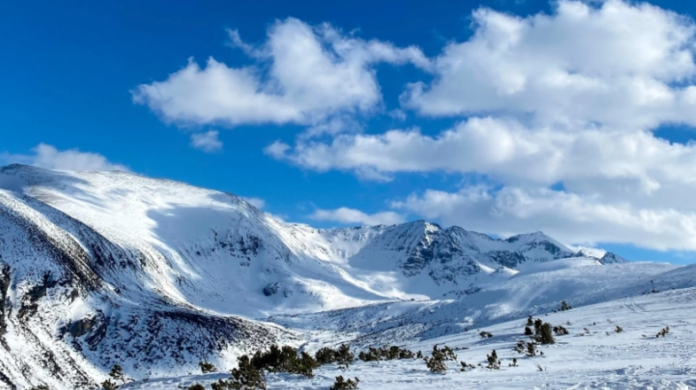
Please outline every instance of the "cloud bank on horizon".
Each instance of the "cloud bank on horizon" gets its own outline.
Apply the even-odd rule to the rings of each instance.
[[[388,209],[370,214],[346,206],[332,210],[316,209],[309,218],[345,224],[392,224],[417,216],[503,236],[537,229],[570,244],[590,244],[598,242],[626,243],[657,250],[696,250],[696,145],[670,142],[653,134],[664,125],[696,126],[696,63],[694,57],[696,26],[691,18],[650,4],[613,0],[598,2],[563,0],[554,3],[554,11],[522,17],[481,7],[473,12],[470,38],[447,43],[438,54],[428,57],[415,45],[401,47],[378,39],[363,39],[326,23],[313,26],[292,17],[270,25],[264,43],[246,43],[237,30],[228,30],[229,44],[252,63],[242,67],[232,67],[211,57],[201,64],[193,59],[165,79],[137,86],[131,91],[134,103],[147,106],[165,122],[192,129],[191,146],[211,154],[223,148],[217,132],[195,133],[196,127],[217,126],[221,129],[264,124],[303,128],[292,143],[277,141],[263,150],[269,157],[314,172],[348,171],[365,180],[387,183],[397,175],[443,173],[456,177],[474,174],[486,179],[469,185],[466,179],[455,192],[424,187],[388,204]],[[76,162],[77,151],[61,152],[41,144],[32,156],[21,157],[42,166],[58,168],[91,166],[103,170],[114,165],[98,154]],[[403,86],[397,110],[387,111],[377,71],[383,67],[413,66],[423,76]],[[408,121],[413,116],[422,120],[452,118],[458,123],[429,135]],[[364,129],[365,118],[392,116],[403,120],[403,128]]]

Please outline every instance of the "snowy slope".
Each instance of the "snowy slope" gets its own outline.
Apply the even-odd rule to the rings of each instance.
[[[343,341],[364,345],[389,339],[411,342],[460,333],[464,328],[487,325],[555,309],[563,298],[577,307],[657,289],[680,288],[696,285],[693,269],[683,273],[669,265],[630,263],[610,252],[596,258],[572,250],[540,232],[498,239],[456,227],[445,228],[422,220],[398,225],[318,230],[306,225],[285,223],[230,194],[122,172],[59,172],[18,165],[0,168],[0,276],[0,385],[0,389],[47,383],[56,389],[91,389],[117,361],[133,377],[155,377],[190,372],[202,358],[228,367],[238,354],[275,342],[311,347]]]
[[[683,390],[696,389],[696,358],[693,353],[696,342],[696,320],[692,315],[696,309],[696,289],[690,288],[661,293],[625,298],[538,317],[554,325],[562,325],[570,331],[570,335],[556,336],[556,344],[539,347],[544,356],[528,357],[512,350],[517,340],[529,340],[522,334],[526,320],[520,319],[485,327],[494,337],[481,339],[478,329],[420,342],[402,343],[405,347],[427,353],[436,344],[457,348],[457,362],[449,362],[446,375],[430,373],[421,359],[371,363],[357,362],[344,371],[334,366],[324,366],[315,371],[315,378],[307,379],[298,376],[274,374],[269,376],[269,389],[328,389],[336,375],[360,378],[360,388],[364,390],[439,389],[456,389],[463,388],[493,390],[520,389]],[[207,384],[228,375],[217,373],[213,374],[163,378],[129,384],[123,389],[136,390],[172,389],[178,386],[189,386],[194,383]],[[500,370],[485,369],[486,356],[494,349],[502,362]],[[666,325],[670,327],[670,333],[664,338],[655,338],[655,334]],[[465,372],[459,372],[461,360],[477,367]],[[513,358],[517,359],[518,367],[510,367]],[[614,332],[617,325],[623,328],[623,333]],[[538,371],[538,364],[545,371]]]
[[[436,298],[470,284],[474,279],[511,274],[510,270],[528,262],[541,262],[575,256],[568,248],[541,233],[523,235],[497,240],[456,227],[445,229],[422,220],[400,225],[323,230],[314,229],[306,225],[286,224],[258,210],[234,195],[203,189],[172,181],[153,179],[121,172],[53,172],[25,166],[14,165],[2,169],[2,174],[23,181],[22,193],[80,222],[110,243],[145,259],[144,266],[136,267],[135,274],[145,284],[144,288],[161,292],[177,304],[190,305],[220,313],[259,316],[275,311],[332,309],[359,305],[380,300],[418,296]],[[130,284],[130,278],[110,281],[120,287]]]
[[[369,345],[380,344],[382,340],[403,343],[415,340],[426,340],[518,318],[552,312],[560,307],[563,300],[576,307],[647,293],[652,289],[651,279],[657,281],[670,276],[676,278],[676,272],[685,267],[656,263],[625,263],[600,266],[595,258],[561,260],[536,267],[551,268],[546,271],[531,269],[495,283],[483,284],[470,294],[455,299],[406,302],[392,302],[318,313],[272,316],[269,320],[289,328],[303,331],[305,339],[312,345],[330,344],[344,340],[352,340],[359,345]],[[690,284],[687,273],[683,285]]]

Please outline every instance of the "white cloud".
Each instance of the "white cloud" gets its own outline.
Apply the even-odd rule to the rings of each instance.
[[[533,119],[542,123],[560,123],[572,126],[578,123],[600,123],[617,127],[651,128],[667,122],[680,122],[696,125],[696,88],[691,83],[696,73],[694,61],[694,24],[690,19],[645,3],[634,4],[618,0],[595,2],[562,0],[555,3],[555,11],[552,15],[538,14],[523,18],[483,8],[473,13],[474,34],[468,41],[450,43],[434,61],[436,77],[431,84],[415,83],[402,95],[402,104],[423,114],[436,116],[480,114],[532,115]]]
[[[393,204],[395,208],[409,211],[432,218],[439,218],[445,225],[466,223],[466,227],[473,230],[500,234],[504,236],[526,231],[542,230],[553,237],[568,243],[590,245],[600,242],[627,243],[660,250],[696,250],[696,214],[693,210],[677,210],[664,203],[654,204],[650,207],[642,207],[629,202],[605,201],[600,195],[590,196],[551,190],[547,188],[526,189],[514,187],[506,187],[497,192],[482,188],[466,188],[459,192],[448,192],[429,190],[421,194],[413,194],[404,201]]]
[[[380,134],[336,134],[331,140],[299,139],[292,145],[276,143],[269,154],[308,169],[352,171],[363,178],[375,177],[383,180],[401,172],[443,172],[484,176],[489,186],[464,185],[457,191],[423,189],[392,205],[392,209],[503,236],[526,231],[542,230],[566,243],[588,245],[599,242],[629,243],[655,249],[696,250],[696,143],[677,144],[655,137],[651,130],[667,123],[683,123],[696,127],[696,87],[692,85],[696,76],[694,26],[691,20],[650,5],[611,0],[600,2],[559,1],[552,16],[540,14],[522,18],[482,8],[474,13],[474,34],[468,41],[449,44],[433,62],[435,78],[430,84],[414,83],[402,96],[403,107],[430,116],[469,116],[466,120],[436,135],[424,134],[417,129],[393,130]]]
[[[264,152],[268,155],[277,159],[281,159],[285,157],[285,153],[292,147],[280,141],[276,141],[264,148]]]
[[[373,40],[367,41],[346,36],[326,23],[314,28],[296,19],[290,18],[277,22],[269,28],[267,40],[263,46],[255,48],[243,42],[236,31],[229,31],[232,44],[257,60],[257,65],[233,69],[210,57],[204,69],[192,60],[182,69],[170,75],[166,80],[138,86],[133,92],[134,102],[147,105],[166,121],[180,123],[207,124],[216,123],[228,125],[271,123],[281,124],[290,123],[314,125],[332,116],[347,112],[352,113],[368,112],[377,108],[381,103],[380,89],[376,79],[374,64],[381,62],[396,64],[412,63],[423,68],[429,67],[430,63],[416,47],[398,48],[388,43]]]
[[[315,220],[337,222],[343,224],[377,225],[390,225],[404,222],[403,216],[395,212],[391,211],[380,212],[372,214],[367,214],[359,210],[343,207],[331,210],[326,210],[318,209],[309,217]]]
[[[269,149],[269,154],[276,158],[287,159],[303,167],[321,171],[334,169],[385,174],[400,172],[425,172],[438,170],[463,173],[475,172],[489,175],[504,183],[531,183],[549,185],[560,182],[579,190],[587,180],[601,180],[604,186],[616,185],[641,194],[649,194],[668,184],[692,185],[696,176],[696,144],[683,145],[670,143],[646,131],[627,132],[600,127],[587,127],[574,132],[557,130],[551,127],[528,128],[513,120],[490,118],[473,118],[435,136],[422,135],[418,130],[394,130],[378,135],[356,134],[337,136],[329,143],[311,141],[297,143],[294,148],[282,143],[273,144]]]
[[[242,199],[248,203],[259,209],[263,209],[265,205],[265,200],[257,197],[241,197],[241,199]]]
[[[204,133],[195,133],[191,135],[191,146],[197,149],[199,149],[205,152],[210,153],[218,151],[222,149],[223,144],[218,138],[219,132],[212,130]]]
[[[520,17],[482,8],[473,13],[473,35],[464,42],[450,42],[437,57],[429,60],[415,47],[399,48],[385,42],[361,40],[326,25],[312,27],[294,18],[278,22],[269,28],[267,40],[261,45],[246,44],[235,30],[229,32],[232,46],[242,49],[255,65],[234,69],[211,58],[204,67],[192,62],[163,81],[137,87],[133,99],[159,113],[166,121],[178,123],[239,125],[264,123],[299,124],[309,128],[292,143],[276,142],[264,149],[269,156],[317,171],[341,170],[353,172],[363,179],[389,181],[396,173],[441,171],[459,175],[483,175],[491,187],[463,185],[459,191],[420,190],[392,205],[393,210],[370,215],[350,208],[314,211],[312,219],[364,225],[401,222],[406,212],[475,230],[504,235],[539,229],[571,244],[590,245],[596,242],[618,242],[659,249],[696,250],[696,144],[677,145],[655,137],[651,131],[665,124],[680,123],[696,127],[696,65],[694,55],[696,27],[690,19],[651,5],[618,0],[594,1],[560,0],[552,13]],[[408,120],[412,115],[466,117],[465,121],[437,134],[425,134],[414,128],[392,130],[379,134],[362,134],[361,117],[384,109],[375,65],[380,62],[396,64],[411,63],[435,75],[430,81],[411,83],[401,96],[401,109],[385,113],[399,120]]]
[[[354,134],[337,136],[331,143],[310,142],[300,143],[291,149],[277,147],[280,156],[304,167],[321,171],[333,169],[351,170],[364,177],[364,171],[387,176],[397,172],[425,172],[437,170],[485,175],[503,188],[499,191],[467,186],[455,193],[430,190],[393,205],[397,208],[448,224],[460,225],[470,229],[505,235],[527,231],[542,230],[568,243],[620,242],[660,249],[696,249],[696,210],[696,144],[675,144],[656,137],[648,131],[629,132],[597,127],[573,132],[555,130],[549,127],[528,128],[514,121],[489,118],[472,118],[434,137],[423,135],[416,130],[392,131],[379,135]],[[564,191],[549,190],[558,182],[563,183]]]
[[[96,153],[86,152],[82,152],[77,149],[71,149],[60,151],[53,146],[41,143],[32,149],[33,154],[4,154],[0,156],[0,160],[8,164],[17,163],[37,166],[43,168],[57,170],[94,171],[109,171],[113,170],[128,171],[130,170],[122,165],[109,162],[104,156]]]

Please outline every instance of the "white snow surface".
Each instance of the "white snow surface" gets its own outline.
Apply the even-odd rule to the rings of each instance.
[[[675,327],[674,339],[691,337],[688,313],[696,284],[696,266],[628,262],[614,253],[575,251],[538,231],[501,240],[457,227],[446,228],[422,220],[391,226],[319,229],[306,225],[287,223],[261,211],[235,195],[122,172],[68,172],[15,165],[0,168],[0,256],[0,288],[5,304],[0,306],[0,388],[26,389],[45,382],[53,389],[91,389],[105,377],[111,365],[118,362],[133,379],[152,378],[147,385],[132,384],[123,388],[172,388],[193,381],[209,381],[222,376],[188,376],[203,359],[229,370],[239,355],[274,343],[287,343],[312,352],[322,346],[348,342],[356,348],[386,344],[415,346],[426,351],[436,342],[471,348],[459,353],[473,362],[485,358],[484,349],[509,350],[522,317],[547,314],[554,321],[583,322],[614,309],[624,314],[611,317],[628,331],[604,340],[599,333],[591,337],[564,337],[543,360],[550,370],[536,373],[531,365],[492,373],[485,370],[441,376],[430,375],[421,361],[354,365],[346,374],[360,376],[363,388],[456,388],[460,380],[479,388],[688,388],[693,361],[649,358],[640,367],[615,353],[600,348],[603,342],[634,352],[639,345],[679,347],[669,343],[632,339],[631,327],[656,327],[645,319],[664,300],[664,323]],[[323,367],[312,381],[279,375],[271,377],[272,388],[327,388],[338,369]],[[589,360],[596,351],[601,358],[597,363],[575,363],[563,372],[563,359]],[[485,341],[476,338],[482,326],[497,336]],[[553,315],[564,299],[576,309]],[[623,381],[630,374],[646,380]],[[678,356],[676,350],[658,356]]]
[[[625,298],[541,316],[542,321],[566,327],[571,335],[555,336],[556,344],[538,346],[544,356],[528,357],[512,350],[518,340],[530,340],[522,334],[526,320],[519,319],[423,342],[408,342],[401,345],[412,350],[430,351],[433,345],[447,345],[456,349],[457,362],[448,361],[448,369],[445,375],[430,373],[421,359],[374,362],[357,362],[344,371],[334,365],[324,366],[315,371],[315,377],[311,379],[290,375],[272,375],[268,377],[269,389],[328,389],[337,375],[360,378],[360,389],[398,390],[403,389],[539,389],[684,390],[696,388],[696,360],[693,347],[696,343],[696,319],[692,315],[696,310],[696,289],[689,288],[659,293]],[[157,389],[172,389],[199,383],[206,385],[228,375],[218,373],[154,379],[146,383],[138,382],[128,384],[124,389],[134,390]],[[500,370],[486,369],[486,356],[494,349],[502,362]],[[460,360],[477,367],[465,372],[460,372]],[[656,333],[668,325],[670,330],[666,337],[656,338]],[[480,330],[491,332],[494,337],[482,339],[479,335]],[[518,367],[509,367],[514,357],[518,360]],[[616,326],[620,326],[624,332],[616,333]]]

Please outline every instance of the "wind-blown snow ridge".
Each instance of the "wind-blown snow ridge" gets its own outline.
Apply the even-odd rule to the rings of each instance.
[[[444,227],[422,220],[397,225],[316,230],[308,225],[286,223],[259,210],[235,195],[125,172],[82,172],[52,171],[21,165],[0,167],[0,281],[4,304],[0,305],[0,387],[47,383],[56,388],[90,389],[110,365],[120,361],[129,375],[139,377],[186,372],[203,358],[227,366],[237,354],[277,341],[308,346],[329,342],[315,332],[356,340],[357,344],[396,336],[402,340],[423,340],[459,331],[468,326],[490,323],[549,309],[565,298],[580,306],[646,290],[646,283],[659,284],[659,274],[672,270],[674,266],[630,263],[610,252],[599,258],[576,252],[540,232],[498,239],[456,227]],[[671,274],[672,282],[683,288],[692,282]]]

